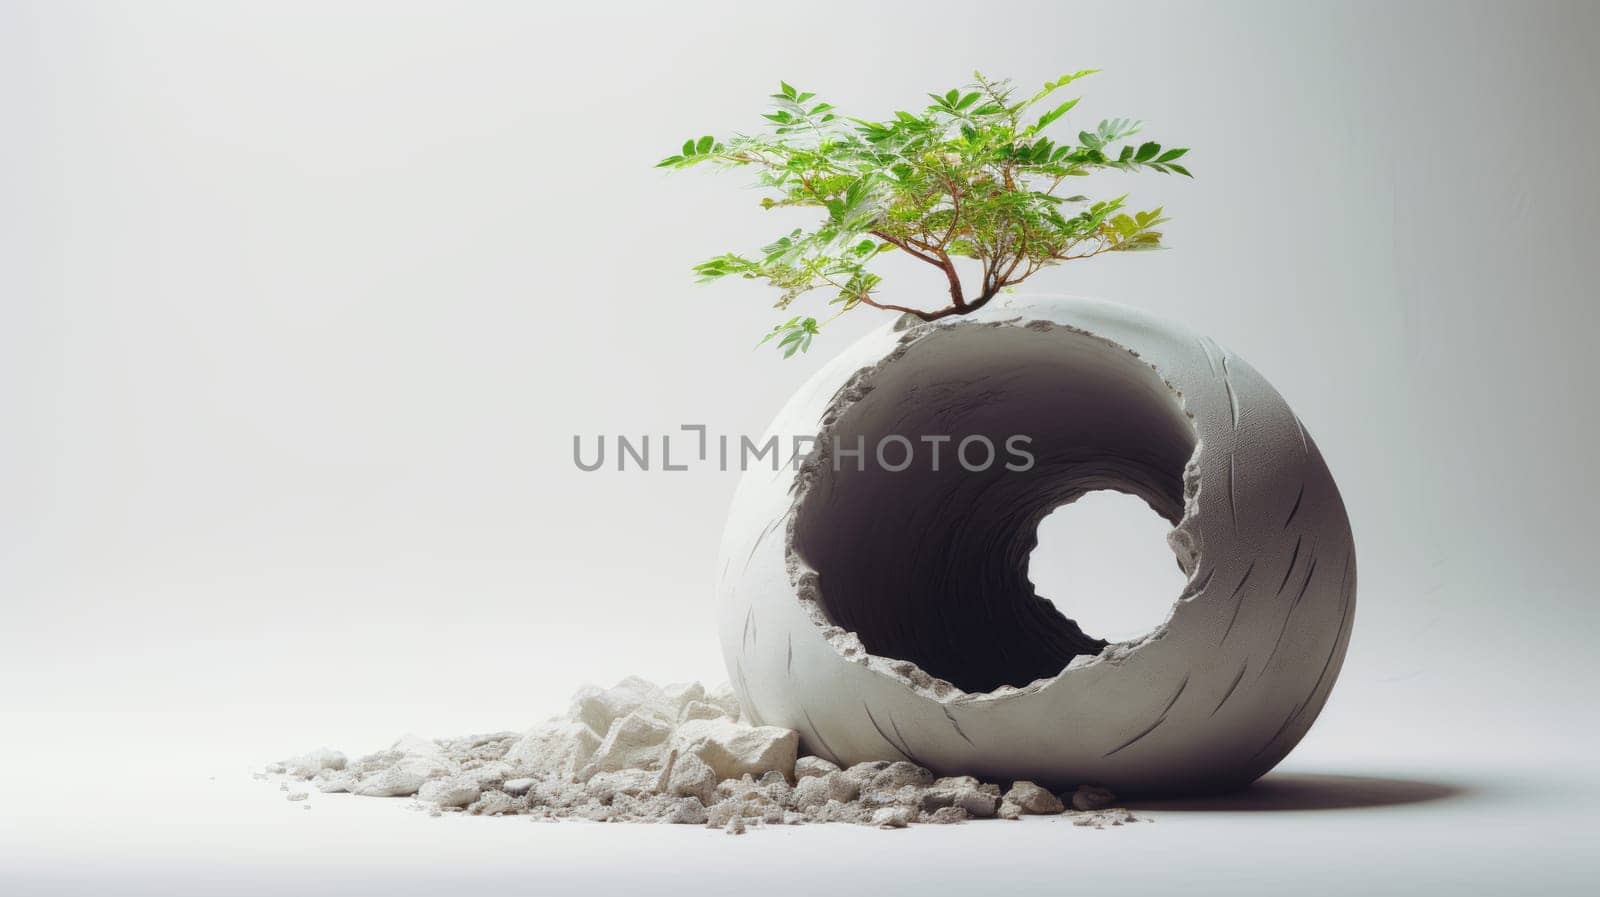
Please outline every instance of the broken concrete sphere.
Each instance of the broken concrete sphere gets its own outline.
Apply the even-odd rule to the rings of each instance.
[[[1240,788],[1273,767],[1303,737],[1327,699],[1346,651],[1355,604],[1355,550],[1343,502],[1318,449],[1281,396],[1242,358],[1171,323],[1115,304],[1077,299],[1003,300],[970,315],[929,324],[906,318],[871,334],[828,364],[797,392],[762,439],[777,436],[785,457],[779,471],[757,464],[741,478],[724,537],[718,586],[720,634],[727,666],[748,721],[798,730],[803,750],[844,766],[875,759],[908,760],[941,774],[1032,781],[1062,790],[1093,782],[1123,794],[1179,793]],[[1138,495],[1173,525],[1168,541],[1188,579],[1166,622],[1139,640],[1108,644],[1070,621],[1072,596],[1058,596],[1067,615],[1036,594],[1027,572],[1039,522],[1054,509],[1099,488]],[[1034,462],[1024,470],[1007,469],[1007,439],[1021,434]],[[977,435],[999,450],[999,461],[982,468],[983,443],[958,456],[958,448]],[[901,470],[907,444],[922,453]]]

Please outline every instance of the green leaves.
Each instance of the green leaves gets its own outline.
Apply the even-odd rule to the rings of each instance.
[[[1080,101],[1076,98],[1065,102],[1045,113],[1029,128],[1027,133],[1032,134],[1040,132],[1063,116]]]
[[[983,97],[982,93],[978,91],[969,91],[965,93],[958,89],[952,89],[943,95],[931,94],[927,95],[934,100],[934,104],[928,109],[940,111],[950,115],[958,115],[972,107]]]
[[[1145,142],[1136,148],[1130,145],[1123,147],[1116,160],[1110,164],[1128,171],[1138,168],[1147,168],[1163,173],[1175,173],[1187,176],[1191,176],[1187,169],[1173,162],[1187,153],[1187,148],[1174,148],[1164,151],[1160,145],[1154,142]]]
[[[814,317],[796,317],[777,325],[758,342],[757,348],[777,338],[777,347],[785,359],[792,357],[798,352],[805,352],[809,350],[813,337],[820,332],[818,323]]]
[[[1188,152],[1188,148],[1173,148],[1161,153],[1152,161],[1147,166],[1153,169],[1165,173],[1170,171],[1188,177],[1193,177],[1184,166],[1173,163],[1176,159],[1180,158]]]
[[[685,167],[708,159],[723,152],[725,148],[709,134],[698,138],[687,139],[683,144],[679,154],[667,157],[657,163],[655,167]]]
[[[1097,69],[1087,69],[1064,75],[1053,81],[1046,82],[1040,90],[1028,101],[1029,105],[1041,101],[1060,88],[1080,79],[1101,72]],[[974,72],[976,78],[981,81],[983,76]]]
[[[1115,249],[1120,250],[1140,250],[1160,248],[1161,233],[1152,228],[1169,220],[1160,216],[1163,210],[1159,207],[1152,210],[1136,213],[1131,216],[1127,214],[1117,214],[1109,219],[1109,236]]]
[[[804,103],[816,95],[809,92],[799,92],[791,85],[786,82],[780,81],[780,92],[769,96],[773,99],[795,103]]]
[[[1103,120],[1094,131],[1084,131],[1079,133],[1079,141],[1083,146],[1093,149],[1100,149],[1112,143],[1133,135],[1140,130],[1141,123],[1124,119]]]
[[[1047,266],[1106,252],[1158,248],[1162,210],[1126,213],[1124,196],[1096,202],[1061,185],[1104,169],[1190,175],[1181,162],[1188,149],[1130,140],[1142,127],[1135,119],[1109,118],[1058,141],[1045,132],[1067,120],[1080,101],[1050,99],[1056,91],[1096,72],[1088,68],[1049,81],[1030,97],[1017,100],[1011,83],[974,74],[974,83],[928,95],[929,103],[918,112],[900,110],[879,119],[840,117],[831,103],[781,81],[759,131],[718,140],[709,135],[691,138],[657,166],[678,169],[700,164],[755,167],[762,208],[811,208],[818,213],[813,227],[793,229],[749,256],[727,253],[694,266],[700,282],[734,276],[765,281],[777,290],[780,310],[816,290],[825,291],[836,316],[864,304],[905,312],[906,307],[880,304],[874,297],[883,281],[871,268],[880,254],[898,252],[939,269],[939,288],[950,290],[950,305],[939,314],[966,313]],[[761,342],[775,342],[786,357],[806,351],[826,320],[796,316],[775,327]],[[951,259],[975,258],[984,272],[979,283],[963,283]]]
[[[695,266],[693,270],[698,275],[697,282],[706,283],[734,274],[741,274],[748,278],[756,277],[757,263],[731,253],[710,259]]]

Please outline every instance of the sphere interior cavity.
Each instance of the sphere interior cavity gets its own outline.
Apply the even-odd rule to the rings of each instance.
[[[831,623],[855,633],[870,654],[909,662],[971,694],[1057,676],[1077,656],[1098,654],[1108,643],[1089,633],[1036,592],[1027,572],[1040,522],[1054,510],[1093,490],[1115,490],[1137,496],[1175,527],[1185,512],[1185,469],[1198,447],[1197,433],[1180,396],[1146,361],[1112,342],[1066,326],[972,326],[946,329],[912,342],[903,355],[873,372],[870,390],[823,429],[815,476],[795,511],[792,550],[818,576],[820,607]],[[1057,596],[1070,609],[1071,596]]]

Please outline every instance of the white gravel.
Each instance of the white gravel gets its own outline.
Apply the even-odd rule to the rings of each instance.
[[[1116,796],[1091,784],[1057,795],[1033,782],[1017,781],[1005,788],[970,776],[939,777],[909,760],[864,762],[842,769],[822,757],[798,757],[799,739],[793,730],[742,723],[737,701],[726,686],[709,691],[697,683],[660,686],[633,676],[608,689],[585,687],[576,694],[567,713],[526,730],[434,740],[407,733],[388,749],[350,760],[339,751],[322,748],[267,766],[260,778],[281,783],[305,783],[322,793],[344,792],[369,797],[411,797],[433,817],[449,813],[620,822],[692,824],[740,834],[759,826],[833,822],[887,828],[1033,815],[1064,815],[1076,825],[1100,828],[1140,821],[1129,810],[1111,807]],[[311,794],[296,788],[286,797],[305,802]]]

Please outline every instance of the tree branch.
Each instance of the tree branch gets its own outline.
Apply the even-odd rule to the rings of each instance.
[[[920,260],[936,266],[941,264],[939,260],[913,248],[912,241],[894,237],[887,234],[880,230],[870,230],[869,233],[893,245]]]
[[[967,308],[960,279],[952,260],[946,251],[941,248],[938,252],[942,267],[948,280],[949,292],[952,298],[953,306],[957,310]]]
[[[868,295],[863,295],[860,301],[864,304],[883,310],[896,311],[913,315],[925,321],[932,321],[956,312],[956,308],[952,306],[932,312],[904,306],[877,302]]]

